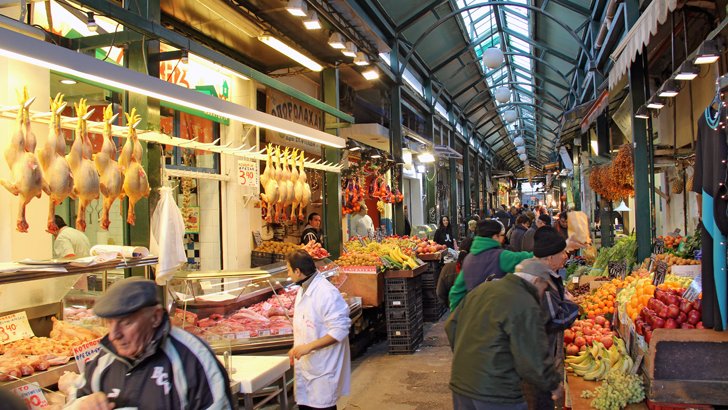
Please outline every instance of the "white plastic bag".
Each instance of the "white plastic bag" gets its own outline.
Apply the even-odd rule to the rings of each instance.
[[[160,198],[151,218],[150,235],[150,251],[159,257],[156,273],[156,281],[158,285],[163,286],[172,278],[175,270],[182,264],[186,262],[186,255],[183,242],[185,231],[184,219],[174,199],[172,189],[164,186],[160,191]]]

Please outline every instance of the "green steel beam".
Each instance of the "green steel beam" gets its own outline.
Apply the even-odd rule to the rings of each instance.
[[[511,35],[534,46],[539,48],[569,64],[575,64],[576,60],[560,52],[555,50],[548,45],[536,40],[530,38],[512,30],[506,27],[503,30],[506,34]]]
[[[296,89],[270,77],[261,72],[239,62],[228,56],[189,39],[181,34],[168,29],[157,22],[151,21],[131,11],[125,9],[107,0],[78,0],[81,4],[97,13],[113,19],[128,28],[150,38],[163,40],[179,48],[185,48],[191,53],[195,54],[224,66],[266,86],[277,90],[325,112],[345,122],[354,123],[354,117],[316,99]]]
[[[652,235],[650,197],[650,188],[648,170],[649,163],[645,159],[650,156],[648,139],[645,120],[635,117],[637,110],[646,102],[646,85],[645,81],[647,66],[643,56],[634,60],[629,71],[629,84],[633,112],[632,125],[632,132],[635,149],[634,154],[635,209],[635,216],[637,243],[637,260],[643,260],[651,255]],[[625,0],[628,26],[630,29],[639,18],[639,0]]]
[[[470,163],[471,149],[467,144],[463,153],[463,169],[464,199],[463,197],[464,210],[463,217],[466,218],[470,215],[471,211],[471,186]]]
[[[434,0],[423,6],[421,10],[409,17],[395,28],[396,33],[401,33],[406,30],[412,25],[429,13],[433,11],[435,7],[444,2],[441,0]]]
[[[550,0],[552,3],[557,4],[568,9],[577,13],[585,17],[591,17],[591,10],[588,8],[571,2],[567,0]]]
[[[324,172],[324,196],[322,221],[324,221],[325,241],[326,248],[335,259],[341,254],[341,248],[343,241],[342,227],[341,196],[341,182],[339,173]],[[339,72],[338,68],[326,68],[321,72],[322,84],[322,93],[324,102],[336,107],[338,107],[339,101]],[[336,164],[340,162],[342,154],[342,150],[329,147],[324,147],[324,160],[328,162]],[[325,131],[334,135],[338,135],[338,129],[329,129]],[[326,118],[324,122],[333,122],[334,118]]]
[[[392,156],[398,160],[402,158],[403,139],[402,120],[402,92],[403,86],[401,80],[395,83],[390,90],[390,122],[389,129],[390,149]],[[404,235],[404,225],[405,217],[403,207],[403,202],[392,205],[392,218],[393,232],[398,235]],[[391,176],[395,187],[403,187],[403,178],[401,168],[395,166]],[[390,55],[391,61],[391,66],[397,67],[399,59],[399,47],[397,44],[391,51]]]

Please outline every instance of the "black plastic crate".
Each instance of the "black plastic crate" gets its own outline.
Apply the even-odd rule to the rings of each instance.
[[[251,251],[251,267],[258,267],[267,265],[272,263],[273,259],[273,254],[267,252]]]
[[[441,306],[437,306],[427,307],[423,308],[423,318],[424,322],[436,322],[440,320],[440,319],[447,310],[445,306],[439,305]]]
[[[414,325],[422,322],[423,316],[423,309],[420,307],[416,308],[410,309],[387,309],[386,314],[386,320],[387,324],[393,323],[394,324],[407,324]]]
[[[389,339],[389,354],[407,354],[414,353],[418,349],[421,344],[423,340],[423,334],[421,331],[419,335],[415,335],[415,337],[393,337]]]
[[[423,332],[423,323],[421,319],[414,324],[403,324],[389,323],[387,324],[388,332],[388,336],[393,338],[404,337],[415,338]]]
[[[385,279],[385,293],[405,293],[421,288],[421,281],[419,277],[414,278],[397,278]]]
[[[424,288],[422,290],[422,295],[423,303],[425,303],[425,301],[432,302],[437,302],[438,300],[437,296],[436,289],[432,289]]]

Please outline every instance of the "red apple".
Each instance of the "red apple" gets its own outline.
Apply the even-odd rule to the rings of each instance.
[[[611,322],[607,320],[605,320],[605,322],[603,326],[605,327],[603,328],[610,329],[611,327]]]
[[[670,318],[665,321],[665,325],[664,328],[669,329],[675,329],[678,327],[678,323],[672,318]]]
[[[703,329],[705,328],[702,321],[699,322],[695,325],[696,329]]]
[[[681,311],[679,314],[678,318],[676,320],[678,324],[681,324],[687,321],[687,315],[686,313]]]
[[[650,330],[648,331],[646,331],[644,337],[646,342],[649,344],[652,336],[652,331]]]
[[[690,301],[683,299],[680,304],[680,310],[686,314],[692,310],[692,304]]]
[[[658,314],[659,317],[663,319],[667,319],[669,316],[668,306],[663,305],[659,311]]]
[[[586,339],[583,337],[576,337],[574,341],[574,344],[580,347],[585,346],[586,344]]]
[[[695,325],[699,322],[701,321],[701,312],[697,310],[691,310],[688,314],[688,323],[694,326]]]
[[[693,303],[692,301],[692,305],[694,309],[700,312],[702,312],[702,303],[701,299],[696,299]]]
[[[671,318],[675,319],[679,316],[680,312],[680,311],[679,307],[675,304],[672,304],[668,305],[668,317]]]
[[[594,321],[596,324],[603,325],[606,321],[606,319],[602,316],[597,316]]]
[[[564,342],[567,344],[571,344],[574,340],[575,337],[574,332],[568,329],[567,328],[564,332]]]
[[[593,345],[594,340],[594,336],[585,336],[585,338],[586,344],[590,346]]]
[[[673,305],[677,305],[680,303],[680,299],[677,295],[673,294],[669,294],[667,297],[668,302],[666,302],[668,305],[673,304]]]
[[[605,336],[601,338],[600,341],[604,346],[607,350],[608,349],[613,345],[613,338],[610,336]]]
[[[679,327],[682,329],[695,329],[695,326],[689,323],[684,323]]]
[[[572,355],[570,356],[577,355],[579,352],[579,347],[573,344],[569,344],[566,348],[565,350],[567,355]]]
[[[653,323],[654,328],[664,328],[665,326],[665,320],[661,317],[655,317]]]

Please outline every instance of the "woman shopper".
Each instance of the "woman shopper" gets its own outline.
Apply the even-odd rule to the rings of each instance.
[[[295,362],[294,375],[294,389],[296,401],[300,410],[317,409],[335,410],[338,398],[349,394],[350,382],[350,354],[348,338],[351,323],[348,306],[337,289],[328,280],[318,273],[312,257],[305,250],[298,250],[287,255],[288,273],[301,287],[296,297],[293,324],[294,346],[288,353],[292,366]]]
[[[459,246],[459,253],[456,262],[450,262],[445,264],[441,269],[437,284],[436,291],[437,297],[444,306],[450,306],[449,297],[449,293],[457,277],[461,270],[462,263],[470,251],[473,239],[469,238],[465,238]]]
[[[445,245],[449,248],[454,249],[455,247],[455,239],[452,226],[450,223],[450,219],[446,216],[442,216],[440,220],[439,226],[434,235],[434,241],[438,244]]]

